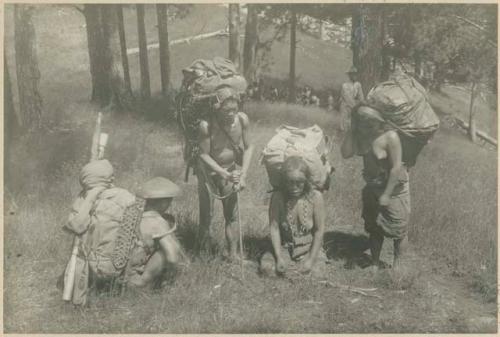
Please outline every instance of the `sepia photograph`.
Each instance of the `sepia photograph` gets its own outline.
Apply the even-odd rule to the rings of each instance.
[[[498,3],[216,3],[24,3],[3,2],[3,153],[3,334],[299,334],[470,333],[497,334],[498,180],[497,127]]]

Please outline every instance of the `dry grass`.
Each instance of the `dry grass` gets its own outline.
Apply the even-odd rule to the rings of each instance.
[[[302,332],[427,331],[429,326],[416,324],[413,317],[381,320],[367,313],[361,315],[350,301],[354,299],[338,291],[329,290],[310,280],[293,281],[258,278],[255,268],[245,271],[245,282],[241,283],[239,269],[225,264],[220,258],[224,240],[221,213],[218,209],[213,235],[220,249],[215,255],[196,260],[170,287],[118,299],[102,293],[100,297],[92,296],[90,307],[80,310],[67,310],[54,286],[56,276],[62,271],[70,246],[70,237],[59,229],[78,190],[77,176],[88,150],[92,124],[90,120],[62,141],[59,135],[44,135],[35,142],[26,139],[15,146],[22,155],[11,164],[20,181],[12,180],[12,193],[19,207],[17,213],[6,218],[5,233],[6,274],[5,325],[8,332],[99,332],[103,333],[170,332],[180,333],[187,332]],[[473,275],[484,275],[481,286],[490,297],[494,296],[496,251],[495,230],[495,165],[493,153],[477,148],[449,131],[443,131],[422,155],[412,174],[413,219],[410,230],[411,251],[420,258],[408,275],[381,274],[375,279],[357,266],[366,256],[363,252],[367,249],[360,217],[361,164],[359,160],[342,161],[338,151],[340,138],[331,117],[324,111],[293,106],[250,103],[246,109],[254,123],[252,134],[258,154],[279,124],[285,120],[290,124],[307,126],[317,122],[337,142],[330,158],[337,170],[332,188],[326,195],[328,227],[324,245],[333,260],[328,279],[341,284],[380,288],[388,299],[395,290],[407,291],[404,303],[394,300],[402,313],[434,295],[426,287],[428,275],[438,270],[441,274],[451,272],[471,281]],[[183,168],[177,134],[170,124],[161,125],[132,117],[109,116],[104,125],[112,125],[107,155],[117,170],[117,185],[134,190],[141,181],[156,175],[164,175],[179,183],[185,191],[172,208],[180,221],[179,235],[189,253],[195,238],[197,215],[195,177],[187,184],[183,184]],[[246,249],[250,258],[255,259],[266,242],[267,233],[266,216],[269,185],[263,167],[254,159],[250,172],[248,190],[242,194],[242,212]],[[445,328],[440,320],[431,331],[467,331],[455,324]],[[359,315],[356,324],[347,324],[349,315]],[[389,263],[390,245],[386,244],[384,257]],[[72,153],[63,155],[68,144],[72,144]],[[145,135],[138,139],[129,135]],[[439,310],[435,306],[425,310]],[[360,301],[373,301],[362,297]]]
[[[114,333],[251,332],[256,333],[291,332],[468,332],[461,319],[483,314],[487,308],[470,299],[470,293],[459,295],[456,281],[466,280],[491,300],[496,296],[496,154],[468,143],[463,136],[452,130],[442,130],[422,154],[412,174],[413,219],[410,230],[410,241],[416,261],[414,272],[404,277],[384,273],[375,276],[361,267],[366,261],[366,240],[360,216],[361,160],[342,161],[339,154],[340,135],[336,131],[337,117],[321,110],[296,106],[249,103],[245,109],[253,123],[251,132],[257,148],[250,172],[248,190],[242,194],[242,213],[246,252],[254,260],[266,244],[267,222],[268,184],[264,169],[258,162],[258,154],[279,124],[284,123],[301,126],[320,125],[336,144],[330,158],[336,170],[331,190],[326,195],[328,227],[324,243],[332,262],[327,277],[333,283],[363,287],[377,287],[381,300],[333,288],[326,288],[311,280],[280,280],[259,278],[253,268],[246,271],[244,283],[239,278],[239,271],[220,261],[224,240],[222,218],[218,207],[213,235],[220,249],[216,254],[194,261],[189,269],[180,274],[174,284],[160,290],[135,293],[119,298],[106,294],[92,295],[89,308],[77,309],[62,303],[54,282],[62,271],[70,249],[71,237],[61,230],[73,198],[80,192],[77,179],[80,168],[87,161],[96,108],[87,103],[90,83],[86,62],[86,44],[81,14],[69,9],[59,15],[56,7],[48,7],[38,14],[36,23],[40,40],[39,56],[42,75],[42,93],[46,109],[44,121],[52,131],[24,137],[7,146],[16,155],[6,158],[6,212],[12,209],[12,200],[18,205],[14,214],[5,213],[4,327],[6,332],[84,333]],[[194,241],[197,219],[197,202],[195,177],[185,184],[178,133],[173,122],[149,111],[157,106],[144,107],[148,113],[140,117],[113,115],[105,116],[104,127],[111,137],[106,155],[115,166],[118,185],[134,191],[139,183],[153,176],[164,175],[183,187],[183,194],[174,204],[172,210],[180,221],[179,235],[189,254]],[[185,56],[212,56],[227,45],[224,39],[180,46],[172,51],[175,69],[190,61]],[[311,62],[304,53],[302,72],[328,86],[330,78],[341,79],[344,68],[339,56],[329,69],[325,63]],[[156,58],[150,61],[154,91],[158,90]],[[7,41],[11,43],[10,22],[11,12],[7,11]],[[382,258],[389,261],[391,244],[386,244]],[[446,286],[438,286],[436,273],[444,277]],[[315,42],[308,37],[303,43],[307,50],[318,50],[307,48]],[[276,72],[287,67],[277,57]],[[133,26],[135,18],[128,13],[127,17]],[[12,58],[10,46],[6,52]],[[453,305],[456,296],[461,300]],[[174,31],[185,31],[185,26]]]

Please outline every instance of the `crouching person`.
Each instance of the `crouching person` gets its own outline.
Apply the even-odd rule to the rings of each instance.
[[[301,157],[290,157],[284,162],[280,172],[283,188],[273,192],[269,208],[269,215],[272,252],[266,252],[262,257],[260,263],[261,274],[268,275],[275,271],[278,275],[284,275],[292,271],[296,271],[300,273],[311,273],[315,276],[320,276],[326,261],[326,256],[322,248],[325,223],[325,211],[322,193],[312,188],[309,180],[310,174],[309,168]]]
[[[166,220],[161,216],[175,195],[179,194],[179,188],[167,179],[157,178],[143,185],[142,198],[136,197],[127,190],[113,186],[113,166],[106,160],[96,160],[84,166],[80,175],[82,191],[73,205],[66,228],[78,236],[78,259],[71,299],[74,304],[86,304],[89,284],[126,284],[144,286],[160,276],[168,261],[176,264],[181,246],[173,236],[174,222]]]
[[[172,202],[173,198],[179,194],[180,190],[178,186],[166,178],[158,177],[145,183],[142,188],[139,196],[145,200],[144,212],[139,226],[140,242],[132,252],[130,260],[131,274],[127,284],[139,287],[144,287],[161,277],[167,266],[170,267],[170,271],[174,271],[176,265],[180,262],[183,256],[181,247],[175,235],[176,226],[175,219],[172,215],[166,213]]]

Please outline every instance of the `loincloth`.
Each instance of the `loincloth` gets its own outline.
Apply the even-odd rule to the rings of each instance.
[[[390,238],[401,239],[407,236],[410,213],[411,209],[410,205],[409,182],[399,183],[396,189],[397,193],[393,193],[387,206],[379,206],[379,199],[384,190],[383,188],[367,184],[362,191],[362,197],[363,205],[362,216],[365,222],[365,230],[369,233],[379,233]]]

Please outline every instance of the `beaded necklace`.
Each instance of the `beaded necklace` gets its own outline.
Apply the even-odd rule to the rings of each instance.
[[[307,196],[303,198],[287,200],[286,205],[286,219],[289,227],[294,237],[301,236],[308,234],[312,227],[312,214],[311,209],[312,203]]]

